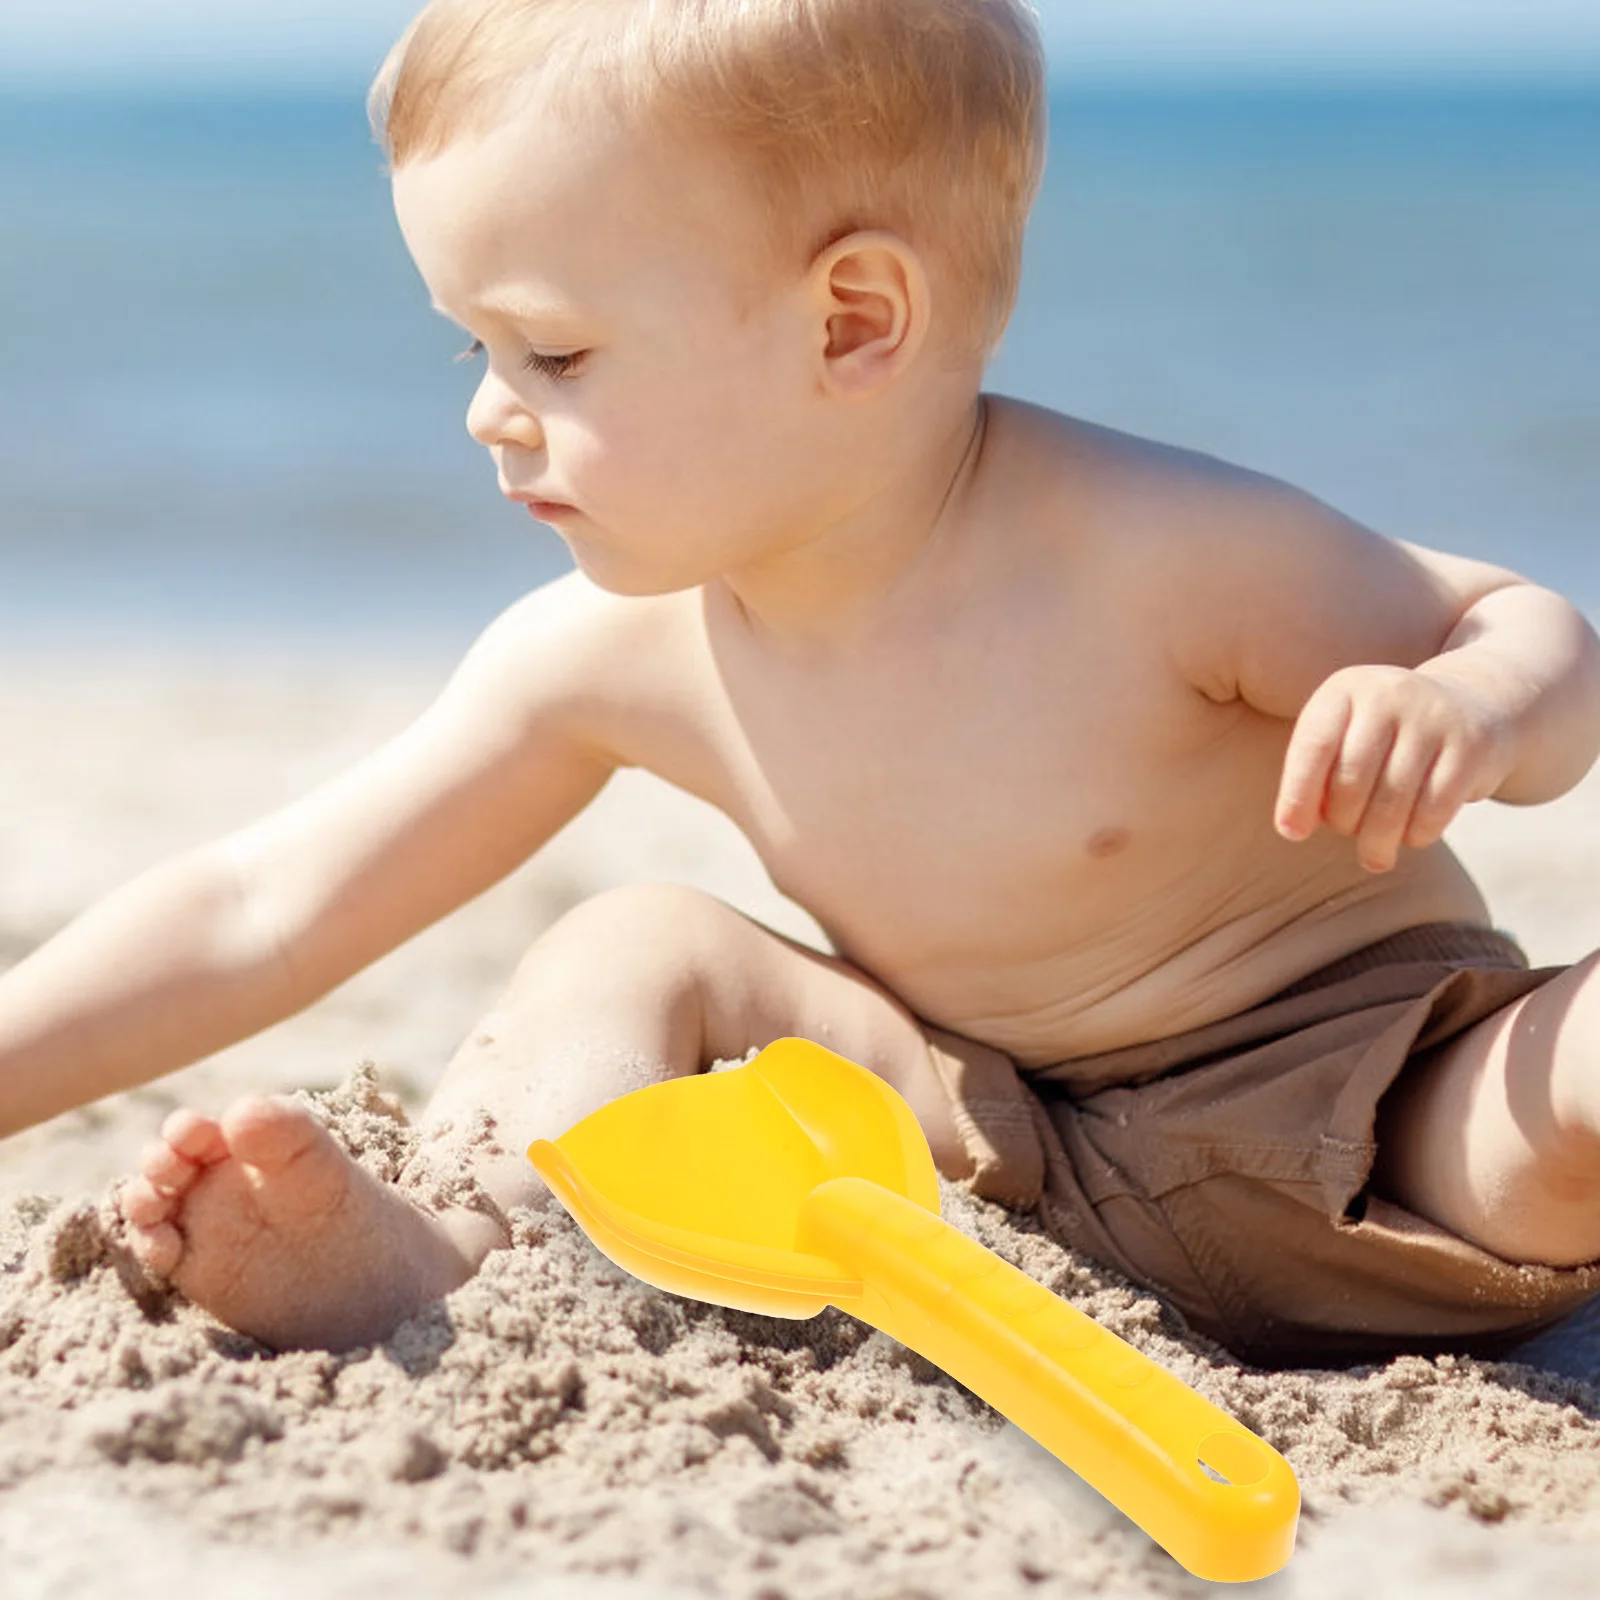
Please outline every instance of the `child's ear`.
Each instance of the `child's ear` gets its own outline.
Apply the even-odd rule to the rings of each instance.
[[[828,246],[815,260],[812,276],[821,309],[821,382],[831,392],[845,399],[866,399],[876,394],[912,363],[926,336],[931,312],[931,298],[927,278],[917,253],[898,235],[880,230],[854,232]]]

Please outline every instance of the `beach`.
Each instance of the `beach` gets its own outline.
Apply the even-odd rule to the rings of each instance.
[[[369,1350],[274,1355],[130,1274],[118,1253],[109,1192],[175,1105],[217,1114],[242,1092],[302,1092],[372,1170],[391,1171],[442,1068],[534,937],[573,903],[617,883],[656,878],[701,886],[793,937],[821,944],[814,922],[769,885],[749,845],[711,808],[630,770],[513,877],[292,1019],[191,1068],[0,1141],[0,1600],[166,1596],[180,1585],[233,1596],[725,1596],[748,1600],[943,1600],[947,1597],[1194,1596],[1210,1592],[1038,1444],[922,1358],[834,1308],[806,1322],[745,1315],[663,1293],[634,1280],[597,1253],[556,1201],[513,1214],[513,1247],[492,1254],[479,1276]],[[1186,1335],[1155,1299],[1049,1240],[1033,1222],[940,1179],[945,1218],[1175,1371],[1286,1454],[1305,1496],[1297,1554],[1250,1593],[1301,1600],[1591,1595],[1600,1548],[1600,1320],[1594,1306],[1503,1362],[1410,1356],[1341,1371],[1257,1372]],[[442,686],[450,662],[353,649],[321,655],[172,650],[30,653],[0,664],[0,965],[11,965],[99,897],[161,859],[226,833],[334,775],[406,725]],[[1482,804],[1460,819],[1450,838],[1535,963],[1571,961],[1600,945],[1600,782],[1535,811]]]

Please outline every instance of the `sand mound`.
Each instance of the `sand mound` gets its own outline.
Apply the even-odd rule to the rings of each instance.
[[[6,1553],[5,1596],[80,1592],[94,1540],[128,1533],[231,1575],[229,1593],[281,1592],[297,1557],[348,1594],[406,1579],[408,1593],[446,1592],[451,1567],[474,1573],[474,1593],[497,1580],[571,1580],[547,1593],[605,1594],[594,1579],[631,1579],[621,1593],[910,1600],[910,1596],[1208,1592],[1035,1443],[922,1358],[836,1309],[801,1323],[739,1313],[650,1289],[600,1256],[555,1200],[513,1213],[514,1247],[493,1254],[478,1277],[370,1350],[273,1354],[145,1279],[126,1255],[109,1188],[97,1201],[25,1197],[0,1212],[0,1534]],[[1396,1557],[1414,1562],[1413,1593],[1479,1593],[1495,1570],[1550,1595],[1588,1571],[1600,1525],[1600,1387],[1523,1364],[1409,1357],[1343,1372],[1255,1373],[1191,1334],[1155,1300],[1054,1244],[1019,1217],[940,1180],[948,1219],[1169,1366],[1286,1453],[1306,1494],[1300,1552],[1274,1591],[1336,1594],[1354,1530],[1404,1509]],[[359,1159],[391,1176],[416,1142],[404,1114],[363,1064],[334,1091],[305,1096]],[[1514,1531],[1485,1544],[1471,1530],[1492,1524]]]

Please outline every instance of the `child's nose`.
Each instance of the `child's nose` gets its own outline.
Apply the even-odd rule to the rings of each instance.
[[[542,430],[538,422],[528,411],[512,387],[492,373],[487,371],[475,392],[467,410],[466,427],[471,437],[486,447],[515,444],[531,450],[542,446]]]

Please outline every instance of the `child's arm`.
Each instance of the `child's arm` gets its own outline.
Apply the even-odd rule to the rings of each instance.
[[[1501,568],[1382,537],[1283,485],[1243,476],[1204,501],[1178,565],[1185,599],[1177,653],[1195,685],[1216,700],[1237,699],[1294,723],[1274,817],[1284,836],[1302,840],[1324,824],[1356,841],[1362,864],[1379,871],[1393,867],[1402,843],[1416,849],[1435,843],[1463,804],[1486,797],[1523,805],[1553,799],[1576,784],[1600,755],[1600,638],[1565,599]]]
[[[267,966],[246,930],[236,879],[216,852],[196,851],[153,868],[106,897],[0,978],[0,1137],[193,1060],[277,1020]]]
[[[601,643],[583,605],[572,607],[569,579],[526,596],[485,630],[434,703],[407,729],[353,768],[302,799],[250,826],[151,870],[103,899],[0,979],[0,1138],[93,1099],[173,1071],[298,1012],[364,967],[506,876],[588,803],[607,782],[613,764],[583,738],[579,712]]]

